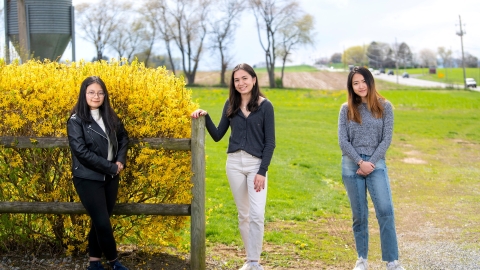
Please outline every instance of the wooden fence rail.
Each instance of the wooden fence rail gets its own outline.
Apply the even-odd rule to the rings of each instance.
[[[159,204],[137,203],[122,203],[116,204],[113,213],[121,215],[153,215],[176,216],[191,216],[191,239],[190,268],[193,270],[204,270],[206,266],[205,223],[205,121],[204,117],[196,119],[192,119],[192,130],[191,139],[154,138],[136,139],[131,139],[129,143],[132,145],[143,142],[148,144],[151,148],[162,148],[170,150],[191,150],[191,167],[193,175],[191,180],[193,184],[192,191],[192,199],[191,204]],[[29,213],[52,214],[87,214],[81,203],[69,202],[0,202],[0,213]],[[0,145],[9,148],[45,148],[68,147],[68,138],[35,137],[0,137]]]

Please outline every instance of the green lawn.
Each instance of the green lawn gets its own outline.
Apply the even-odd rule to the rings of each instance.
[[[320,224],[326,224],[333,220],[339,224],[349,224],[351,218],[348,201],[341,179],[340,170],[341,153],[337,141],[337,119],[340,106],[346,99],[346,91],[294,90],[280,90],[275,89],[263,91],[274,105],[277,145],[268,175],[269,179],[265,241],[269,244],[281,247],[292,247],[298,256],[312,260],[320,260],[328,265],[355,259],[353,237],[348,226],[339,233],[333,234]],[[404,149],[405,145],[416,147],[427,153],[434,153],[452,146],[452,139],[480,144],[480,93],[464,91],[391,90],[380,92],[395,105],[395,122],[393,143],[387,155],[387,160],[400,160],[405,157]],[[216,144],[207,133],[206,145],[207,163],[207,240],[210,246],[221,244],[241,247],[241,241],[237,226],[236,210],[225,173],[226,151],[229,133]],[[225,89],[210,89],[194,88],[193,99],[204,109],[208,111],[215,123],[219,121],[222,108],[228,94]],[[395,161],[392,167],[392,176],[405,178],[408,183],[417,181],[416,176],[402,172],[405,170],[411,172],[410,165]],[[263,255],[275,261],[275,265],[284,265],[292,258],[283,258],[267,252]],[[440,170],[447,165],[434,162],[429,169]],[[458,171],[454,170],[446,174],[446,181]],[[372,257],[379,256],[379,250],[374,250]],[[468,183],[477,181],[472,177]],[[464,164],[467,169],[472,164]],[[311,224],[315,224],[312,234]],[[295,224],[288,227],[284,224]]]

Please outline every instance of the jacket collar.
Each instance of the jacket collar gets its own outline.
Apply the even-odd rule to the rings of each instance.
[[[87,123],[87,127],[93,130],[100,135],[106,139],[107,139],[107,135],[103,130],[93,118],[94,117],[90,116],[90,123]]]

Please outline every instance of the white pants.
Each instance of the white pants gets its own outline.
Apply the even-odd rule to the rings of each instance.
[[[257,193],[254,188],[254,179],[260,166],[261,159],[251,155],[242,150],[234,153],[229,153],[227,158],[226,167],[226,171],[231,190],[237,207],[240,233],[246,250],[247,260],[259,261],[262,250],[264,230],[264,220],[267,192],[267,177],[265,180],[265,188]]]

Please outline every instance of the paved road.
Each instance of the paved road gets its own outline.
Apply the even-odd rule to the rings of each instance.
[[[412,86],[426,87],[433,88],[445,88],[450,87],[459,88],[463,88],[463,86],[454,84],[456,85],[442,83],[438,82],[424,80],[413,78],[402,78],[399,74],[398,79],[398,83],[401,84]],[[378,79],[387,81],[397,83],[397,75],[391,75],[382,74],[378,75],[374,75],[375,79]]]

